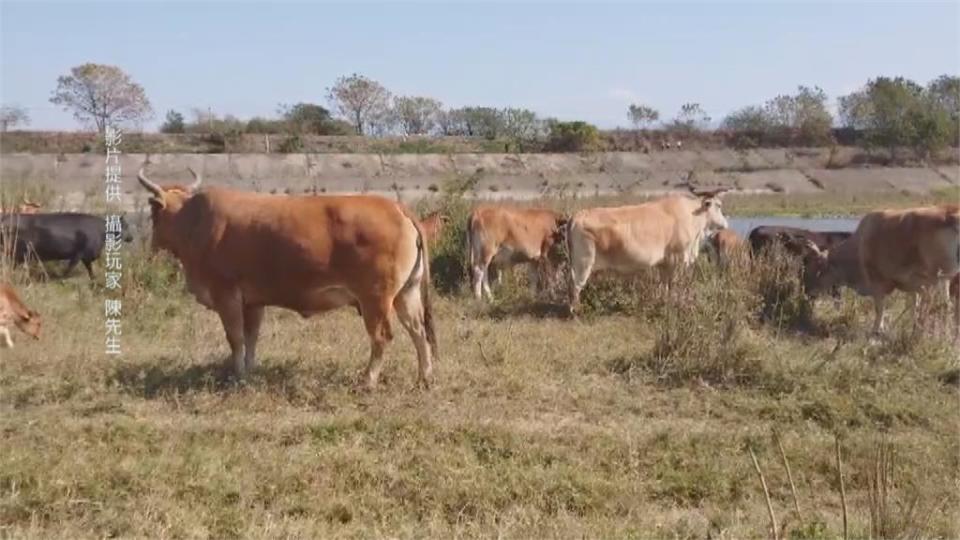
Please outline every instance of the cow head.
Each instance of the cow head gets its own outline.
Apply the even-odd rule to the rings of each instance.
[[[187,168],[194,178],[194,182],[186,186],[176,185],[162,187],[151,181],[146,176],[142,167],[138,173],[138,181],[151,195],[149,202],[151,209],[152,235],[152,246],[153,250],[164,249],[172,251],[176,244],[173,229],[174,219],[185,203],[195,192],[200,186],[202,179],[193,169]]]
[[[722,188],[706,191],[701,191],[688,184],[688,188],[692,194],[699,198],[701,204],[699,209],[695,211],[695,215],[704,215],[706,218],[706,226],[707,230],[714,230],[725,229],[729,226],[727,220],[722,212],[722,206],[721,195],[729,189],[727,188]]]
[[[808,239],[804,239],[797,242],[802,262],[803,275],[802,280],[805,294],[812,298],[820,295],[827,291],[834,291],[838,280],[835,269],[832,268],[829,262],[829,250],[821,250],[816,243]]]
[[[124,216],[120,216],[121,228],[124,242],[129,243],[134,240],[131,230]]]
[[[26,314],[20,316],[15,320],[15,324],[20,330],[38,340],[40,339],[42,324],[42,318],[38,313],[32,310],[27,310]]]
[[[543,251],[554,264],[559,264],[565,260],[565,253],[570,222],[570,218],[563,216],[558,216],[555,222],[555,226],[546,241],[546,245]]]

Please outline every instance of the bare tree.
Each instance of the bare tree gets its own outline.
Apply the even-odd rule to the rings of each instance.
[[[631,104],[628,109],[628,117],[637,129],[642,129],[648,127],[659,120],[659,112],[651,107],[640,104]]]
[[[401,128],[408,135],[422,135],[431,132],[436,124],[438,116],[442,109],[441,101],[426,97],[397,97],[394,101],[394,111]]]
[[[686,133],[691,133],[695,131],[706,129],[711,119],[702,108],[699,103],[684,103],[680,111],[669,127],[674,130]]]
[[[106,65],[88,63],[72,68],[70,75],[59,77],[57,87],[50,99],[51,103],[63,106],[64,110],[72,111],[77,120],[85,124],[93,123],[101,134],[109,124],[140,122],[153,116],[152,108],[143,88],[118,67]]]
[[[534,112],[526,109],[512,108],[506,108],[501,111],[502,127],[503,134],[515,145],[517,151],[523,152],[526,145],[536,141],[544,129],[544,125]]]
[[[386,112],[390,109],[391,93],[379,83],[357,74],[345,77],[339,77],[333,87],[327,89],[327,97],[336,112],[351,122],[359,135],[363,135],[366,128],[371,127],[371,123],[387,117]]]
[[[0,131],[5,132],[10,128],[20,125],[28,125],[30,121],[29,115],[26,109],[20,106],[14,105],[5,105],[0,108]]]

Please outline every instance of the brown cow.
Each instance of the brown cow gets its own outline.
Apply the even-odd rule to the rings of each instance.
[[[836,256],[807,245],[813,256],[814,272],[807,272],[814,276],[814,289],[819,290],[837,284],[847,284],[862,294],[872,296],[874,300],[875,314],[873,333],[880,336],[884,330],[884,304],[886,296],[896,289],[915,295],[912,305],[915,311],[928,289],[944,279],[950,281],[950,294],[954,300],[954,330],[960,332],[960,285],[954,285],[960,272],[960,205],[943,205],[902,210],[890,210],[874,212],[864,216],[850,240],[838,246]]]
[[[0,207],[0,213],[7,214],[5,213],[16,214],[37,214],[41,208],[41,205],[35,202],[30,201],[24,198],[22,203],[12,207],[4,208]]]
[[[420,221],[423,234],[427,241],[428,245],[434,246],[442,234],[443,229],[449,220],[447,216],[441,212],[437,211],[424,216]]]
[[[723,265],[728,264],[734,259],[748,253],[746,250],[747,245],[746,241],[730,228],[718,230],[713,234],[708,237],[707,242],[708,250],[716,262]]]
[[[20,299],[11,285],[3,282],[0,286],[0,335],[3,339],[0,343],[9,348],[14,347],[9,328],[11,323],[25,333],[36,339],[40,338],[42,319],[38,313],[29,309]]]
[[[668,288],[676,268],[693,263],[699,253],[702,239],[709,230],[727,228],[727,222],[721,211],[720,194],[727,189],[699,192],[688,186],[695,198],[680,193],[638,205],[609,208],[592,208],[577,212],[571,220],[568,237],[571,272],[570,295],[570,311],[575,312],[579,302],[579,295],[593,271],[606,269],[622,274],[631,274],[643,268],[657,267]]]
[[[468,221],[467,234],[467,245],[469,266],[474,294],[478,300],[484,293],[488,299],[492,298],[488,277],[488,272],[492,263],[497,266],[498,272],[515,264],[530,264],[530,285],[536,290],[539,283],[539,275],[559,261],[555,248],[561,246],[567,221],[562,215],[549,209],[529,208],[517,208],[484,205],[474,209]]]
[[[265,306],[285,307],[306,317],[358,303],[372,345],[365,383],[368,388],[375,388],[383,363],[383,350],[392,337],[390,318],[395,312],[414,342],[419,360],[418,381],[428,388],[436,346],[429,294],[429,257],[417,218],[399,203],[377,196],[279,196],[212,187],[197,192],[201,178],[194,173],[197,182],[188,187],[174,186],[162,187],[148,180],[141,169],[137,179],[150,193],[153,249],[169,250],[182,264],[188,289],[203,306],[215,310],[221,318],[231,350],[231,360],[238,376],[256,365],[255,350]]]

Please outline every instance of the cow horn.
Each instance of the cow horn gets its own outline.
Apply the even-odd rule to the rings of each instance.
[[[191,167],[186,167],[193,177],[194,177],[195,181],[186,188],[192,192],[200,187],[202,181],[202,177],[194,171]]]
[[[730,190],[732,188],[726,187],[717,188],[710,190],[697,190],[691,186],[690,189],[691,193],[701,198],[714,198]]]
[[[821,250],[817,244],[808,238],[804,240],[804,247],[810,252],[815,255],[819,257],[824,257],[828,254],[826,250]]]
[[[163,189],[158,185],[148,179],[145,175],[143,166],[141,167],[137,175],[138,180],[141,184],[146,189],[158,197],[163,197]]]

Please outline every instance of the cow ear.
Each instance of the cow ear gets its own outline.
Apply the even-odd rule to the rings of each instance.
[[[151,197],[148,201],[153,211],[159,211],[165,209],[166,205],[165,201],[161,198],[157,197]]]

